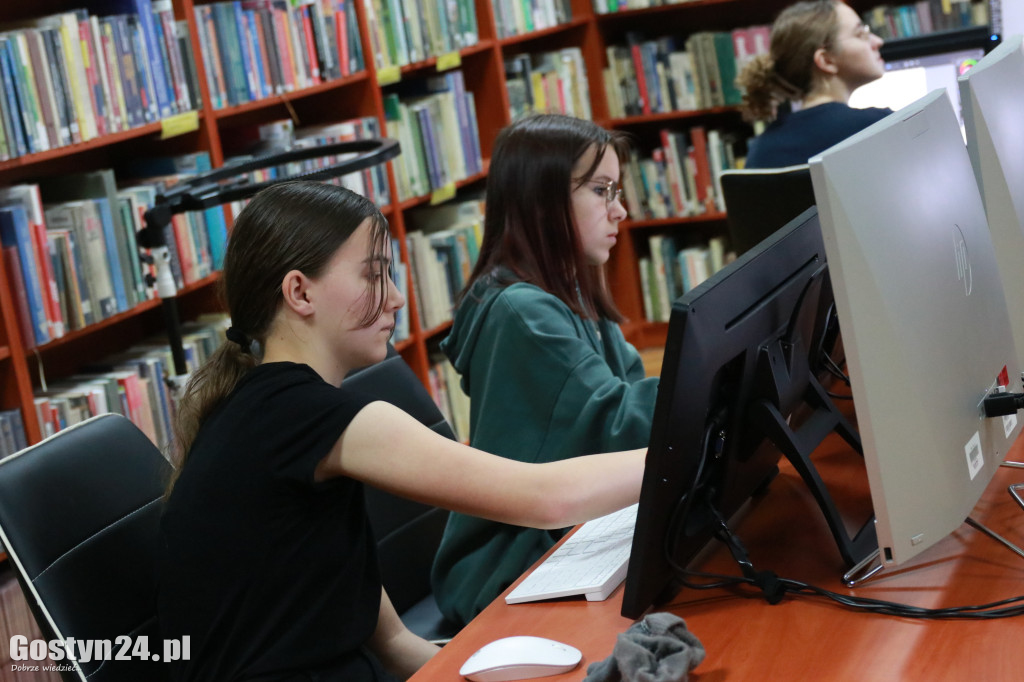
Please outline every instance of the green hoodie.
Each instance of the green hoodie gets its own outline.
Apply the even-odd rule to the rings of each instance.
[[[659,379],[645,378],[642,362],[635,348],[626,342],[618,325],[606,319],[585,321],[558,298],[533,285],[520,282],[503,287],[488,277],[479,280],[457,309],[451,333],[440,346],[462,377],[461,387],[471,398],[471,445],[485,451],[526,462],[548,462],[581,455],[645,447],[648,443]],[[432,570],[434,593],[444,615],[455,623],[468,623],[567,532],[522,528],[455,513],[450,518]]]

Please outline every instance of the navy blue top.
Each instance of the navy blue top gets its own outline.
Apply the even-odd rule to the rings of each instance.
[[[775,168],[804,164],[812,157],[887,116],[893,110],[886,108],[855,109],[841,102],[830,102],[782,115],[759,136],[751,142],[746,161],[746,168]]]

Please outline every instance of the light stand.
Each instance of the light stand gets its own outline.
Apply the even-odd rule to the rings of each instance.
[[[385,138],[341,142],[276,152],[190,178],[171,187],[156,197],[156,202],[144,215],[145,226],[138,234],[138,246],[149,249],[157,271],[156,277],[147,276],[147,284],[156,286],[157,295],[161,300],[176,377],[187,372],[177,303],[177,290],[170,264],[170,252],[167,245],[172,216],[190,211],[206,209],[250,197],[264,189],[283,182],[302,180],[325,180],[368,168],[392,159],[401,152],[397,141]],[[251,182],[245,174],[257,170],[281,166],[285,164],[349,153],[359,154],[354,157],[316,170],[260,182]]]

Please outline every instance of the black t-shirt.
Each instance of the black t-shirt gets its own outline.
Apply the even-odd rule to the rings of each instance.
[[[893,110],[881,108],[854,109],[840,102],[829,102],[802,110],[782,115],[751,143],[746,160],[746,168],[776,168],[804,164],[812,157],[887,116]]]
[[[163,638],[190,636],[191,658],[174,666],[173,680],[194,682],[209,681],[317,679],[374,680],[373,664],[360,649],[376,627],[381,587],[375,544],[365,510],[363,484],[344,476],[316,484],[313,472],[351,420],[373,398],[329,385],[307,365],[272,363],[254,367],[202,426],[163,513],[159,616]],[[303,672],[333,670],[332,676],[306,677]]]

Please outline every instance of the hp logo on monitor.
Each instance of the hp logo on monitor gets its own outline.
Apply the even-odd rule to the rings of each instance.
[[[966,296],[970,296],[972,289],[972,275],[970,261],[965,238],[962,231],[958,225],[954,224],[953,234],[954,240],[954,252],[956,264],[958,280],[962,282],[964,286]]]

